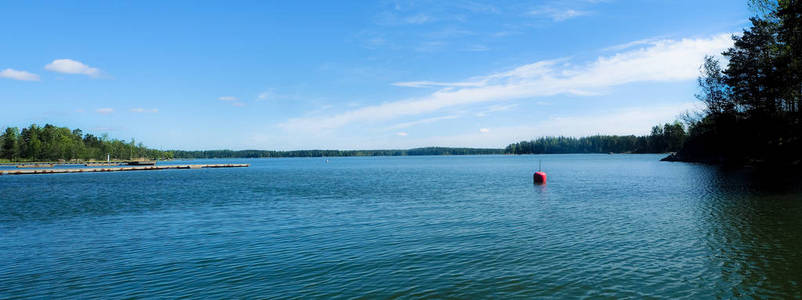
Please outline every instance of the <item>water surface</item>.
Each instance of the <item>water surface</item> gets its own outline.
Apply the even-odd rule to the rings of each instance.
[[[705,165],[661,162],[658,155],[550,155],[542,156],[463,156],[330,158],[320,158],[199,160],[192,163],[250,163],[250,168],[148,171],[132,172],[0,176],[0,298],[128,298],[218,297],[223,298],[481,297],[514,298],[574,297],[665,298],[802,297],[802,196],[797,179],[766,179],[746,171],[727,171]],[[533,186],[531,177],[540,158],[549,177],[548,186]]]

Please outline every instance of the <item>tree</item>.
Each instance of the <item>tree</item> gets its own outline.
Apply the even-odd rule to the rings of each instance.
[[[744,31],[742,36],[733,36],[734,46],[722,54],[730,59],[727,68],[723,71],[726,76],[725,81],[731,90],[730,98],[737,104],[744,107],[747,113],[767,115],[777,111],[781,92],[782,76],[777,67],[779,63],[781,54],[777,39],[777,24],[757,18],[751,18],[752,27]]]
[[[700,92],[697,96],[705,105],[705,114],[698,117],[689,117],[689,135],[677,156],[679,160],[711,162],[739,165],[749,164],[784,168],[799,164],[802,151],[802,128],[799,104],[802,93],[802,37],[802,2],[798,0],[753,0],[748,3],[758,15],[750,19],[752,25],[739,36],[733,36],[734,45],[722,54],[729,59],[723,70],[714,59],[706,57],[699,81]]]
[[[678,120],[672,124],[664,124],[663,130],[664,144],[665,148],[664,152],[676,152],[680,150],[683,144],[686,137],[686,133],[684,127]]]
[[[14,127],[8,127],[0,138],[2,141],[2,145],[0,148],[0,157],[11,160],[16,159],[19,155],[18,151],[19,151],[17,142],[18,138],[18,128]]]
[[[100,139],[91,134],[84,135],[80,129],[71,130],[65,127],[60,127],[47,124],[42,127],[33,124],[18,133],[18,128],[5,128],[0,136],[0,158],[32,160],[48,160],[97,159],[105,159],[106,153],[111,153],[115,159],[125,159],[136,155],[141,157],[162,158],[172,157],[172,153],[147,148],[140,143],[136,145],[133,138],[129,144],[119,140],[109,138],[105,134]]]
[[[726,82],[726,78],[718,60],[711,56],[705,56],[701,70],[701,74],[697,81],[701,92],[696,94],[695,97],[705,104],[707,114],[716,116],[725,115],[734,115],[736,111],[736,104],[731,101],[730,93],[730,89]]]
[[[800,98],[802,98],[802,5],[799,0],[779,0],[776,9],[776,16],[780,23],[779,30],[779,39],[784,46],[783,50],[784,73],[785,75],[783,79],[786,87],[783,92],[783,96],[786,100],[788,111],[795,112],[798,118],[802,112],[800,109]]]
[[[21,157],[27,158],[35,160],[40,158],[40,154],[42,150],[42,142],[39,137],[39,132],[40,128],[34,124],[27,128],[24,128],[21,132],[21,136],[20,153]]]

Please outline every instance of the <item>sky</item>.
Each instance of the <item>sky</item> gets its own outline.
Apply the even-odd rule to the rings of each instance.
[[[400,149],[429,146],[501,148],[514,142],[552,135],[579,136],[598,134],[647,134],[653,125],[675,121],[680,113],[698,109],[696,81],[704,55],[718,55],[732,44],[731,35],[743,31],[751,14],[744,0],[669,0],[455,1],[6,1],[0,2],[0,123],[0,128],[47,123],[144,143],[154,148],[186,150],[235,149],[293,150],[298,149]]]

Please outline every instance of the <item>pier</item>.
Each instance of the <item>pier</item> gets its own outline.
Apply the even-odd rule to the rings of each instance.
[[[0,170],[0,175],[15,175],[38,174],[78,173],[95,172],[108,172],[131,171],[165,170],[168,169],[190,169],[213,168],[224,168],[249,167],[249,164],[195,164],[191,165],[165,165],[135,166],[106,168],[61,168],[39,169],[9,170]]]

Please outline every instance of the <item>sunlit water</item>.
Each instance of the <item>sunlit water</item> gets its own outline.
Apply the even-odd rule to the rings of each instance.
[[[0,298],[32,297],[115,298],[119,297],[320,298],[450,297],[454,298],[643,297],[677,298],[802,297],[802,195],[795,179],[769,180],[745,171],[724,171],[706,165],[660,162],[658,155],[548,155],[544,156],[479,156],[327,158],[235,160],[202,160],[193,163],[250,163],[249,168],[0,176]],[[546,186],[533,186],[531,177],[540,158],[550,179]]]

